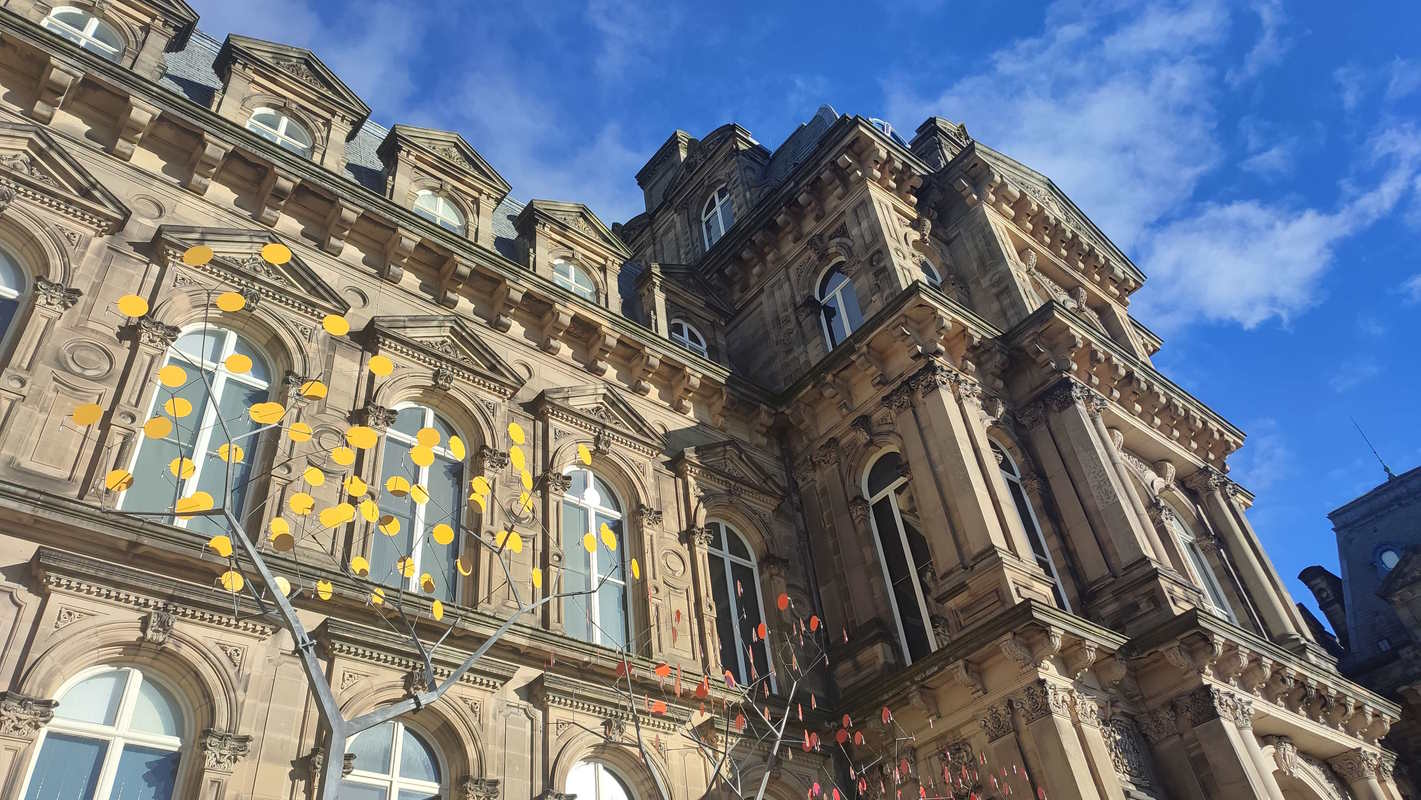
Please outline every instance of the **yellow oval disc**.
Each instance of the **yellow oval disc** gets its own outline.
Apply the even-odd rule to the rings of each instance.
[[[368,575],[370,567],[368,560],[362,556],[354,556],[351,560],[350,565],[351,571],[359,577],[364,577]]]
[[[388,536],[395,536],[400,532],[401,526],[400,519],[391,514],[384,514],[379,518],[378,529],[384,534]]]
[[[222,312],[234,313],[242,310],[246,304],[246,299],[241,293],[230,291],[221,294],[216,299],[215,304]]]
[[[512,531],[508,533],[506,541],[507,549],[514,554],[518,554],[522,552],[523,548],[523,537],[516,531]]]
[[[515,445],[510,448],[509,453],[510,462],[513,468],[520,471],[526,469],[526,460],[524,452],[521,447]]]
[[[420,586],[423,591],[427,593],[433,593],[436,585],[432,575],[426,572],[421,574],[420,579]]]
[[[533,478],[530,472],[525,469],[520,474],[520,483],[525,491],[531,492],[533,488]]]
[[[276,517],[269,522],[269,530],[273,537],[278,535],[290,533],[290,525],[284,518]]]
[[[370,600],[373,605],[383,605],[385,594],[383,590],[384,589],[376,588],[371,591]]]
[[[283,265],[289,262],[292,258],[292,251],[285,245],[278,242],[272,242],[262,247],[260,252],[262,259],[274,265]]]
[[[429,447],[422,445],[417,445],[410,450],[410,458],[413,463],[422,467],[428,467],[433,463],[434,457],[433,450]]]
[[[577,457],[580,462],[586,466],[590,466],[592,462],[592,454],[590,449],[584,444],[579,444],[577,447]]]
[[[354,450],[348,447],[343,446],[339,446],[332,449],[330,454],[331,458],[337,465],[344,466],[349,466],[354,463],[356,455]]]
[[[346,477],[343,483],[343,487],[348,495],[355,497],[363,497],[368,491],[368,484],[362,479],[354,474]]]
[[[214,254],[212,248],[206,245],[196,245],[187,249],[182,256],[182,263],[188,266],[201,266],[210,262]]]
[[[295,422],[288,429],[288,435],[291,441],[300,443],[308,441],[312,438],[313,430],[309,424],[302,422]]]
[[[289,533],[274,534],[269,537],[273,548],[279,552],[288,552],[294,549],[295,538]]]
[[[293,513],[299,516],[306,516],[314,509],[314,499],[310,494],[303,492],[297,492],[291,496],[288,502],[288,506]]]
[[[146,422],[143,427],[144,432],[147,437],[151,439],[160,439],[169,435],[173,428],[173,424],[172,420],[166,417],[154,417]]]
[[[163,407],[165,412],[172,417],[180,419],[189,415],[193,411],[191,402],[182,397],[172,397],[165,402]]]
[[[183,368],[175,364],[169,364],[160,369],[158,375],[159,380],[162,385],[169,388],[178,388],[185,384],[187,380],[187,373]]]
[[[299,390],[299,394],[304,398],[309,399],[322,399],[326,397],[328,393],[328,388],[326,384],[319,380],[310,380],[302,384]]]
[[[603,545],[610,551],[614,552],[617,548],[617,540],[615,534],[606,523],[602,523],[599,533]]]
[[[371,448],[377,443],[378,436],[375,430],[367,426],[357,425],[347,429],[345,436],[347,442],[351,447],[362,450]]]
[[[440,432],[434,428],[426,427],[420,429],[416,434],[416,441],[421,445],[431,448],[438,445],[442,439]]]
[[[456,568],[460,574],[467,577],[472,574],[472,564],[471,560],[468,556],[462,555],[456,560]]]
[[[170,463],[169,468],[171,474],[185,480],[191,478],[195,471],[195,464],[191,459],[184,457],[174,458]]]
[[[102,407],[96,403],[88,403],[77,406],[73,411],[71,415],[72,420],[77,424],[81,426],[86,426],[91,425],[98,421],[102,415]]]
[[[641,576],[639,564],[636,558],[632,558],[630,561],[630,566],[633,578],[639,580]]]
[[[129,317],[142,317],[148,313],[149,309],[149,305],[145,298],[136,295],[130,294],[119,298],[116,304],[117,308],[122,315]]]
[[[442,620],[444,613],[444,607],[442,602],[436,599],[431,604],[431,616],[436,621]]]
[[[217,453],[220,459],[225,462],[240,463],[244,462],[244,451],[240,446],[224,443],[218,448]]]
[[[114,469],[107,473],[105,480],[105,485],[108,490],[114,492],[118,492],[125,491],[133,485],[134,479],[132,474],[126,470],[122,469]]]
[[[320,469],[314,466],[308,466],[303,472],[303,477],[308,484],[314,487],[318,487],[324,485],[325,481],[325,475]]]
[[[342,316],[331,314],[324,317],[322,321],[323,329],[329,334],[333,336],[344,336],[349,332],[350,328],[348,320]]]
[[[359,510],[362,517],[368,522],[376,522],[379,517],[379,510],[378,505],[373,499],[365,499],[359,505]]]
[[[415,484],[410,487],[409,495],[412,501],[418,505],[422,505],[428,502],[429,498],[428,491],[421,484]]]
[[[443,523],[439,523],[434,526],[431,533],[432,538],[438,545],[448,545],[454,540],[454,531],[450,525]]]
[[[520,493],[518,506],[525,513],[532,509],[533,501],[532,496],[528,490]]]
[[[448,441],[448,448],[452,456],[456,459],[462,461],[466,455],[466,448],[461,438],[456,435],[451,435]]]
[[[328,528],[338,527],[354,519],[355,513],[355,507],[348,503],[341,503],[322,510],[319,515],[319,520],[322,526]]]
[[[409,494],[410,488],[409,481],[400,475],[395,475],[388,478],[385,484],[385,490],[392,495],[396,497],[403,497]]]
[[[384,377],[389,375],[393,372],[394,366],[393,361],[386,356],[377,354],[370,358],[367,365],[370,372],[379,377]]]
[[[583,545],[585,550],[589,553],[595,553],[597,540],[595,535],[589,531],[583,538]]]
[[[534,567],[531,572],[531,577],[533,588],[541,588],[542,584],[542,571],[539,567]]]
[[[240,573],[234,570],[227,570],[220,577],[220,583],[223,588],[232,593],[240,592],[245,587],[245,579]]]
[[[415,569],[415,563],[414,559],[408,556],[401,556],[396,563],[396,572],[406,578],[413,577]]]
[[[179,515],[191,514],[212,509],[214,502],[212,497],[207,491],[199,491],[190,496],[179,499],[175,505],[175,513]]]
[[[233,548],[232,543],[229,537],[225,535],[217,535],[210,538],[207,544],[208,548],[210,549],[220,557],[227,558],[231,556],[233,552]]]
[[[285,408],[281,403],[269,401],[253,404],[248,412],[252,421],[262,425],[277,424],[285,414]]]
[[[469,498],[472,503],[478,507],[480,513],[485,513],[487,509],[486,502],[483,495],[473,494]]]
[[[480,475],[471,480],[471,490],[478,495],[487,495],[490,490],[490,486],[487,480],[484,476]]]
[[[518,423],[513,422],[508,425],[507,433],[510,439],[514,444],[523,445],[526,439],[524,430]]]
[[[247,355],[239,353],[233,353],[225,359],[224,364],[227,370],[235,374],[244,374],[250,371],[253,365],[252,359]]]
[[[278,590],[284,596],[289,596],[291,592],[291,585],[288,579],[283,576],[274,576],[274,581]]]
[[[328,600],[332,597],[333,591],[333,587],[330,581],[322,579],[317,581],[316,586],[316,591],[318,598],[324,601]]]

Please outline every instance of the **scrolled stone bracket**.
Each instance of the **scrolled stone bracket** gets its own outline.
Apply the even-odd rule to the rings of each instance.
[[[16,692],[5,691],[0,693],[0,737],[30,742],[52,719],[58,704],[57,700],[30,697]]]
[[[231,772],[239,760],[249,754],[251,736],[212,729],[208,729],[203,732],[200,742],[205,768],[225,772]]]

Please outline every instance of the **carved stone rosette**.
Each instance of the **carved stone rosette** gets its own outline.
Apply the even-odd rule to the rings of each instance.
[[[200,747],[203,753],[204,767],[208,769],[226,772],[231,772],[239,760],[248,754],[250,745],[251,737],[247,735],[238,735],[230,732],[208,729],[203,732],[200,742]]]
[[[0,692],[0,737],[31,741],[52,718],[59,701],[29,697],[13,692]]]

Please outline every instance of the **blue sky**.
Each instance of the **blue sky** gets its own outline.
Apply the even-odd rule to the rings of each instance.
[[[772,149],[820,104],[889,120],[907,135],[931,113],[963,122],[975,137],[1050,175],[1149,276],[1131,311],[1166,338],[1157,365],[1250,434],[1230,474],[1259,496],[1251,518],[1296,598],[1312,602],[1295,575],[1310,562],[1336,569],[1336,549],[1325,513],[1381,481],[1382,472],[1348,421],[1355,416],[1397,472],[1421,465],[1421,355],[1421,45],[1421,5],[1395,2],[1285,3],[1280,0],[1149,2],[1066,0],[1047,4],[900,0],[890,3],[573,1],[507,4],[400,0],[194,0],[205,30],[217,37],[237,32],[311,47],[375,108],[375,120],[457,129],[513,184],[515,197],[581,200],[611,223],[641,211],[634,174],[675,127],[698,135],[735,120]]]

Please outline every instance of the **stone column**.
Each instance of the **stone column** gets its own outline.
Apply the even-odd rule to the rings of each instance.
[[[1100,797],[1092,780],[1092,769],[1084,768],[1091,764],[1076,733],[1071,714],[1071,690],[1044,680],[1037,680],[1022,691],[1012,702],[1020,712],[1028,735],[1023,742],[1023,748],[1031,762],[1030,769],[1038,784],[1049,788],[1051,797],[1063,800],[1095,800]]]
[[[987,773],[995,771],[999,779],[1010,787],[1013,797],[1031,798],[1037,796],[1034,788],[1028,784],[1026,777],[1033,771],[1033,767],[1024,754],[1013,717],[1011,699],[986,707],[978,721],[988,741],[986,749],[988,768],[983,771],[983,784],[991,784]],[[1019,764],[1026,768],[1022,774],[1011,774],[1009,765]],[[1001,778],[1003,766],[1008,770],[1005,780]],[[1046,784],[1051,787],[1054,796],[1054,785]]]
[[[1176,715],[1181,719],[1187,718],[1194,736],[1208,763],[1215,788],[1221,797],[1249,797],[1282,800],[1282,793],[1271,776],[1271,768],[1264,769],[1262,755],[1251,729],[1252,700],[1215,686],[1206,685],[1178,697],[1173,702]],[[1266,772],[1267,780],[1259,771]]]
[[[1181,721],[1178,713],[1174,707],[1167,705],[1148,713],[1140,719],[1141,729],[1151,746],[1164,783],[1171,791],[1175,800],[1211,800],[1205,793],[1196,771],[1191,763],[1181,731]]]
[[[1022,520],[1001,473],[1001,465],[992,452],[985,422],[987,415],[981,395],[981,386],[977,381],[960,374],[951,376],[970,441],[986,485],[993,510],[1002,528],[1004,537],[1018,558],[1034,564],[1034,554]],[[936,364],[937,371],[946,369]]]
[[[923,523],[921,532],[927,540],[936,574],[946,576],[966,568],[970,562],[969,552],[951,515],[952,504],[937,477],[938,463],[930,450],[929,433],[920,426],[920,417],[914,406],[918,403],[911,380],[903,383],[883,400],[883,405],[894,413],[894,425],[902,440],[902,458],[909,471],[909,487]],[[872,537],[871,528],[866,518],[864,527]]]
[[[5,792],[10,796],[18,796],[26,768],[32,757],[31,748],[37,736],[52,718],[58,701],[41,699],[6,691],[0,693],[0,792]]]
[[[1277,640],[1299,637],[1299,631],[1293,620],[1292,614],[1261,565],[1250,542],[1248,533],[1243,530],[1229,507],[1230,502],[1225,493],[1236,491],[1236,487],[1221,472],[1206,466],[1185,480],[1185,485],[1197,494],[1210,525],[1224,542],[1227,552],[1232,555],[1237,574],[1266,627],[1270,638]]]
[[[1091,523],[1057,445],[1046,425],[1046,411],[1044,403],[1027,404],[1017,415],[1027,430],[1030,444],[1061,517],[1058,531],[1068,545],[1085,586],[1079,587],[1083,596],[1087,587],[1109,576],[1113,565],[1108,558],[1099,538],[1100,534]]]
[[[1112,750],[1102,729],[1101,704],[1093,696],[1072,689],[1072,705],[1082,746],[1087,757],[1085,762],[1089,767],[1100,797],[1106,800],[1124,800],[1125,795],[1118,774],[1127,755],[1118,747]]]
[[[1361,748],[1355,748],[1330,759],[1328,763],[1346,782],[1355,800],[1391,800],[1383,788],[1380,774],[1381,768],[1381,757],[1377,751]]]

